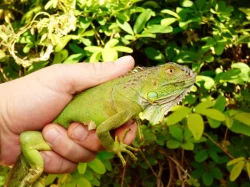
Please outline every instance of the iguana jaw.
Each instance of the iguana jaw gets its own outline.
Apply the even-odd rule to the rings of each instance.
[[[139,115],[142,120],[146,119],[147,120],[151,122],[153,124],[157,124],[161,122],[163,118],[169,111],[172,107],[176,105],[185,97],[188,92],[190,92],[192,86],[190,86],[190,87],[184,90],[181,94],[175,95],[172,96],[153,103],[149,103],[148,101],[143,101],[148,103],[147,104],[147,105],[143,112],[142,111]]]

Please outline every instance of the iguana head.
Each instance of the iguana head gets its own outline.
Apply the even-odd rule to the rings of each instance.
[[[162,119],[165,114],[175,105],[179,103],[190,90],[192,85],[195,83],[195,77],[196,77],[195,73],[188,68],[174,63],[168,63],[163,65],[155,67],[156,69],[154,70],[150,68],[146,70],[150,72],[147,73],[147,81],[141,83],[143,84],[140,91],[140,95],[142,99],[142,102],[146,109],[140,114],[141,119],[146,119],[154,123],[159,123]]]

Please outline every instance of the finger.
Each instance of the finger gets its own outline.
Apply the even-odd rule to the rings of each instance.
[[[87,126],[79,123],[73,123],[69,126],[68,131],[68,136],[73,140],[83,147],[89,150],[96,152],[102,150],[103,150],[102,144],[101,143],[97,135],[96,134],[95,130],[88,130]]]
[[[125,131],[128,130],[129,130],[125,137],[124,142],[126,144],[131,144],[136,137],[137,126],[135,122],[131,120],[132,121],[129,121],[125,124],[119,128],[115,130],[115,135],[119,137],[119,140],[121,140],[123,136]]]
[[[40,152],[44,160],[44,171],[51,174],[56,173],[56,174],[65,173],[72,173],[77,167],[77,163],[73,162],[70,161],[62,157],[56,153],[52,151],[44,151]]]
[[[81,146],[68,137],[67,132],[67,130],[60,126],[55,124],[51,124],[46,126],[43,130],[43,136],[44,138],[55,152],[65,158],[73,162],[87,162],[93,160],[96,155],[97,154]]]
[[[67,64],[62,64],[51,66],[33,74],[33,76],[38,76],[40,80],[39,81],[47,85],[49,84],[50,87],[62,93],[74,94],[90,87],[100,84],[104,82],[115,78],[119,76],[123,75],[133,68],[134,64],[134,59],[130,56],[125,56],[120,58],[116,62],[94,63],[89,63]],[[58,85],[59,82],[62,85]],[[44,76],[40,75],[43,74]]]
[[[92,151],[99,151],[103,149],[102,145],[99,139],[94,130],[90,131],[87,128],[87,127],[81,124],[77,123],[72,123],[69,128],[68,131],[68,133],[69,137],[83,147]],[[125,131],[125,130],[130,129],[125,138],[124,143],[129,144],[131,144],[134,139],[135,139],[136,135],[136,129],[137,131],[136,123],[132,122],[134,121],[129,121],[129,122],[120,127],[115,130],[115,135],[117,135],[119,137],[120,141],[122,137]],[[89,132],[88,134],[86,133]]]

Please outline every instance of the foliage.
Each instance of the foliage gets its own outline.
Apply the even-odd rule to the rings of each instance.
[[[138,65],[151,66],[171,61],[186,65],[192,68],[197,74],[196,84],[181,105],[174,107],[162,123],[154,126],[143,121],[142,129],[144,136],[144,142],[136,140],[133,145],[140,147],[139,161],[133,164],[129,159],[127,167],[123,169],[118,159],[111,154],[106,152],[99,153],[97,158],[93,162],[79,164],[77,171],[70,175],[49,175],[47,185],[57,184],[61,186],[133,186],[182,186],[221,186],[240,187],[249,186],[250,170],[250,117],[250,69],[249,65],[250,29],[250,10],[247,6],[248,1],[202,0],[141,1],[137,0],[102,0],[98,1],[90,0],[35,0],[9,1],[5,0],[0,6],[0,16],[2,24],[0,28],[0,82],[8,81],[30,73],[46,66],[61,63],[73,63],[84,62],[93,63],[99,61],[112,61],[125,54],[132,54]],[[1,172],[1,181],[7,172]]]

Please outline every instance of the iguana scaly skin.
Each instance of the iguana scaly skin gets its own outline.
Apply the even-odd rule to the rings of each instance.
[[[61,125],[67,129],[72,122],[79,122],[88,126],[89,129],[96,129],[96,133],[105,149],[110,152],[116,153],[120,158],[124,166],[125,161],[121,153],[126,152],[135,160],[137,159],[132,152],[138,150],[119,141],[116,136],[115,141],[110,134],[110,131],[119,127],[132,118],[137,121],[141,118],[149,121],[155,124],[161,122],[165,114],[185,96],[195,81],[195,74],[189,69],[183,66],[172,63],[169,63],[155,67],[140,69],[133,71],[127,75],[110,81],[95,87],[89,89],[75,96],[72,101],[68,104],[54,122]],[[45,142],[40,132],[32,131],[22,133],[20,139],[22,150],[22,154],[19,159],[9,177],[5,186],[11,187],[43,186],[43,181],[40,176],[43,174],[44,160],[38,151],[51,150],[50,146]],[[16,177],[21,173],[23,177]]]

